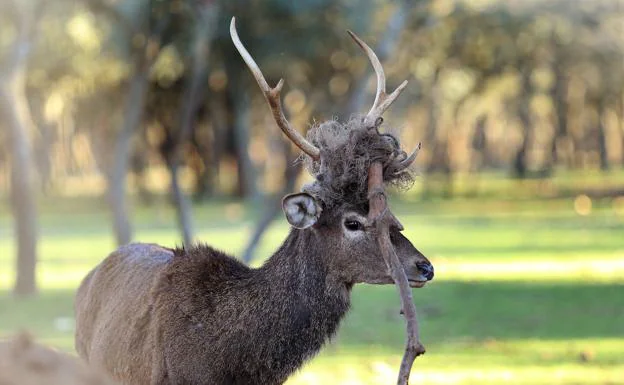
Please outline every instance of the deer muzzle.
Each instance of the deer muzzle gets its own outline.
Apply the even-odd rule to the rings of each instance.
[[[427,261],[417,262],[415,268],[410,271],[406,271],[408,280],[410,287],[415,288],[420,288],[424,286],[429,281],[433,279],[434,275],[434,269],[431,263]]]

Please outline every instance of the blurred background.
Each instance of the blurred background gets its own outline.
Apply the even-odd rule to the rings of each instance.
[[[624,384],[624,1],[383,0],[266,0],[0,0],[0,338],[26,328],[48,345],[73,353],[73,294],[82,277],[119,244],[137,240],[175,246],[200,240],[235,254],[255,267],[263,262],[288,234],[278,203],[284,194],[298,190],[309,176],[296,161],[298,154],[277,128],[259,89],[229,40],[229,19],[236,15],[239,34],[272,85],[284,77],[283,103],[293,125],[303,133],[312,123],[366,112],[373,101],[375,83],[370,64],[344,31],[353,30],[373,47],[385,66],[390,90],[407,77],[409,86],[385,116],[407,150],[422,142],[413,189],[395,192],[391,203],[409,238],[434,263],[437,278],[425,288],[413,291],[428,353],[415,361],[411,382],[421,384]],[[394,287],[361,286],[354,289],[353,308],[333,341],[288,384],[393,384],[403,351],[404,328]]]

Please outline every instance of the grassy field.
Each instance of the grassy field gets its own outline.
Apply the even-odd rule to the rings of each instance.
[[[412,378],[413,384],[624,384],[624,200],[607,198],[593,202],[589,212],[571,198],[535,201],[523,199],[505,200],[393,201],[393,210],[405,225],[406,234],[421,251],[429,256],[436,268],[436,279],[425,288],[413,291],[428,354],[415,361]],[[7,207],[0,205],[0,338],[22,329],[32,330],[44,343],[69,351],[73,349],[72,296],[82,276],[114,247],[108,226],[109,220],[103,205],[89,199],[42,201],[41,256],[38,274],[42,294],[36,299],[17,301],[8,292],[13,280],[13,250],[11,225]],[[393,384],[403,348],[404,326],[398,311],[400,303],[393,287],[359,286],[353,292],[353,309],[343,323],[337,337],[287,384]],[[196,207],[195,220],[199,239],[233,253],[239,253],[250,231],[256,211],[236,203],[220,202]],[[163,204],[150,208],[136,208],[134,216],[138,240],[173,245],[178,243],[173,212]],[[261,256],[267,256],[286,235],[285,221],[280,220],[269,232],[259,250]]]

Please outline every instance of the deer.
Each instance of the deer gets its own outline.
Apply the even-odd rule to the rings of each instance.
[[[229,255],[204,244],[175,248],[137,243],[121,246],[87,274],[77,290],[75,301],[76,324],[75,347],[80,357],[124,385],[280,384],[317,353],[336,334],[339,324],[349,310],[352,288],[359,283],[380,285],[394,283],[390,268],[384,258],[384,248],[395,256],[410,288],[421,288],[435,276],[432,264],[402,233],[403,228],[386,203],[384,189],[385,185],[405,181],[418,150],[408,155],[394,136],[379,131],[384,119],[380,117],[406,86],[406,80],[391,95],[385,92],[385,73],[375,53],[353,33],[348,33],[367,55],[377,75],[377,89],[374,105],[366,115],[357,115],[344,124],[331,120],[310,129],[306,138],[292,127],[284,115],[280,97],[283,80],[270,88],[260,69],[239,38],[233,17],[229,30],[234,44],[261,89],[279,128],[301,150],[304,161],[314,180],[299,192],[285,195],[281,206],[291,229],[280,247],[260,267],[251,268]]]

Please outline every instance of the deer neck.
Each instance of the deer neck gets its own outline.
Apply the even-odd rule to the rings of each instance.
[[[270,284],[275,295],[283,300],[286,307],[291,307],[301,314],[310,314],[310,322],[315,323],[328,334],[332,334],[337,327],[339,322],[349,309],[351,285],[344,282],[327,264],[326,256],[330,254],[330,250],[326,250],[325,244],[313,230],[306,230],[292,229],[284,243],[277,251],[257,272],[272,280]]]

